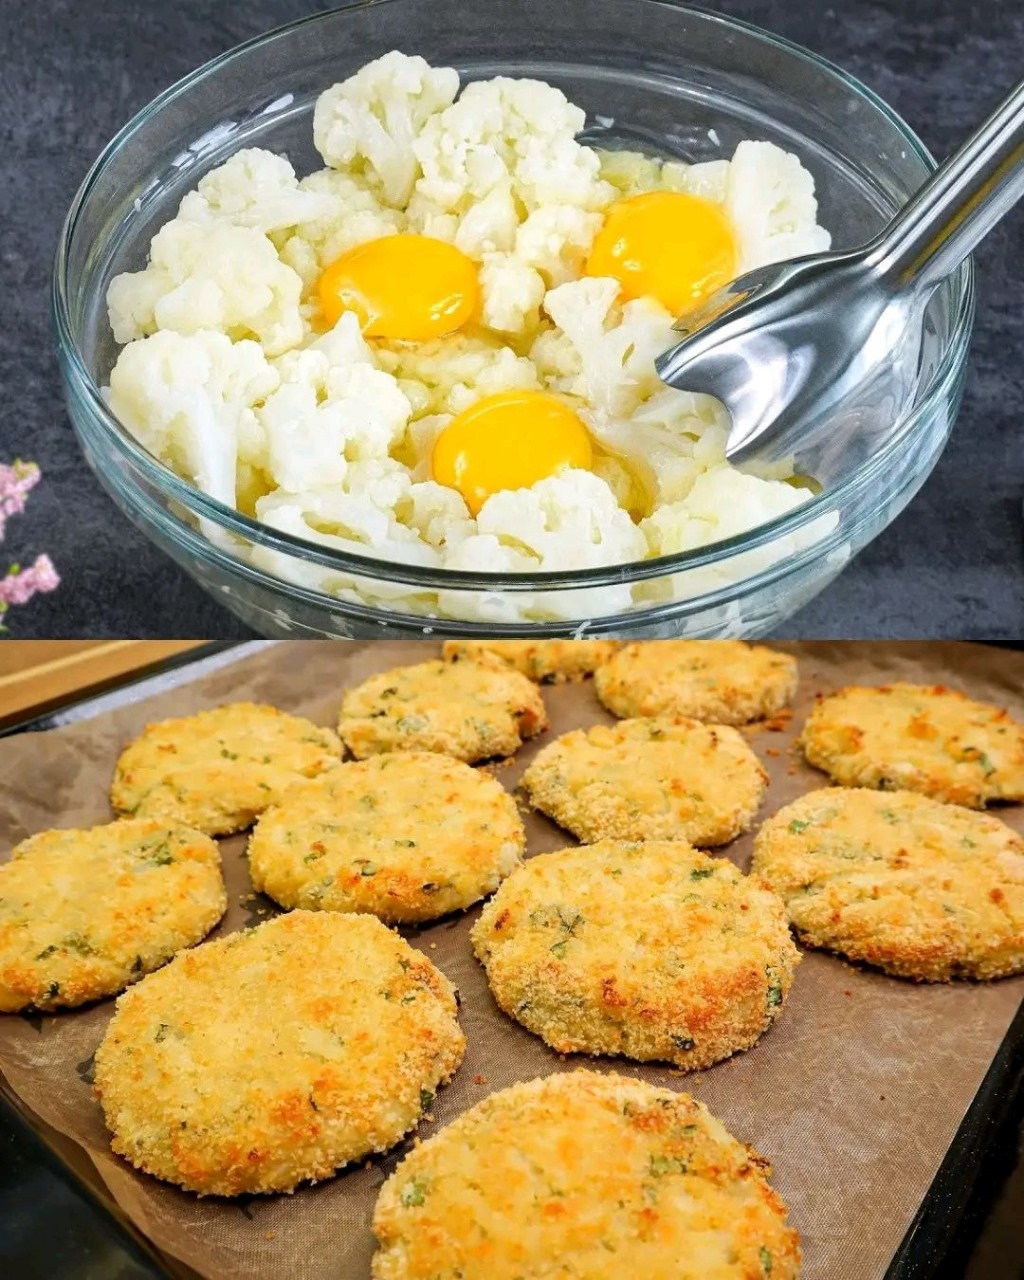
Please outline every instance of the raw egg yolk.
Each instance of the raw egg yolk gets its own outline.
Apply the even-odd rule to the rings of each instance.
[[[682,192],[657,191],[624,199],[613,204],[594,242],[586,267],[587,275],[617,278],[622,287],[620,296],[627,300],[651,295],[676,317],[685,314],[735,277],[738,257],[734,236],[724,212],[711,201]]]
[[[356,312],[365,337],[418,341],[434,339],[458,330],[470,320],[477,308],[479,295],[477,264],[452,245],[433,238],[411,234],[400,234],[367,241],[344,253],[323,272],[318,287],[320,306],[327,325],[333,328],[344,311]]]
[[[555,396],[535,391],[513,391],[484,397],[457,416],[439,435],[432,453],[432,475],[438,483],[458,490],[475,516],[488,498],[499,491],[526,488],[566,467],[588,469],[592,461],[592,447],[588,431],[577,415]]]

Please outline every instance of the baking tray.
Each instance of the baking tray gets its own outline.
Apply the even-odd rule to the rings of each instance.
[[[984,1080],[963,1119],[942,1164],[909,1229],[885,1273],[886,1280],[963,1274],[956,1268],[992,1199],[996,1140],[1007,1137],[1019,1111],[1024,1050],[1024,1012],[1019,1012],[994,1056]],[[162,674],[134,681],[113,693],[85,701],[16,728],[55,727],[89,718],[195,680],[219,668],[272,647],[265,642],[238,646],[217,645],[191,661],[168,663]],[[189,1277],[195,1273],[175,1260],[153,1252],[111,1201],[104,1188],[72,1142],[28,1114],[29,1123],[53,1146],[65,1168],[73,1167],[72,1177],[111,1208],[129,1234],[135,1237],[136,1256],[147,1255],[158,1273]],[[413,656],[428,656],[437,649],[423,641],[414,651],[404,644],[394,660],[408,661]],[[1014,1261],[1007,1257],[1005,1270],[984,1272],[994,1280],[1021,1274]],[[789,646],[805,651],[829,649],[855,650],[863,645],[819,646]],[[685,1080],[675,1079],[675,1087],[690,1087]],[[948,656],[951,646],[935,646]],[[923,646],[910,646],[919,653]]]

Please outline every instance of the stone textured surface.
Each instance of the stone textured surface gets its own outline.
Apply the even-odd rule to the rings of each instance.
[[[25,514],[10,524],[4,549],[14,561],[47,550],[65,579],[62,588],[11,615],[12,631],[23,637],[129,636],[238,637],[246,631],[133,529],[101,492],[76,447],[64,412],[50,333],[48,289],[52,257],[64,211],[91,161],[118,127],[170,82],[245,38],[321,6],[297,0],[253,0],[242,6],[195,0],[142,5],[132,0],[0,0],[0,275],[3,303],[0,339],[0,458],[34,457],[45,472]],[[963,409],[951,443],[933,476],[912,505],[833,585],[785,628],[785,634],[803,637],[902,636],[1012,638],[1024,637],[1024,374],[1024,209],[1018,209],[984,244],[978,255],[979,310]],[[793,5],[781,0],[704,0],[704,5],[751,21],[813,48],[864,80],[906,118],[935,153],[946,154],[1019,75],[1024,39],[1024,11],[1019,0],[859,0]]]

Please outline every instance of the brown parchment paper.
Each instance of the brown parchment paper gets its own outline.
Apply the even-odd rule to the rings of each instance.
[[[986,985],[918,986],[850,966],[836,958],[808,951],[780,1021],[752,1050],[694,1076],[614,1059],[561,1058],[497,1010],[467,941],[476,910],[429,927],[404,931],[458,986],[469,1051],[451,1086],[442,1089],[419,1135],[431,1135],[486,1094],[518,1080],[581,1066],[624,1071],[698,1096],[739,1137],[772,1158],[775,1181],[802,1236],[807,1280],[876,1280],[883,1276],[1024,994],[1024,978]],[[101,1113],[90,1092],[92,1057],[113,1008],[110,1001],[57,1016],[0,1016],[0,1071],[28,1109],[85,1149],[119,1208],[162,1250],[211,1280],[242,1276],[258,1280],[363,1280],[374,1248],[370,1223],[377,1190],[408,1146],[289,1196],[202,1200],[136,1172],[110,1153]],[[372,672],[434,656],[438,647],[426,641],[339,645],[301,642],[282,643],[165,694],[67,728],[0,741],[0,858],[25,835],[53,826],[83,825],[108,818],[107,789],[118,752],[149,720],[252,697],[333,725],[341,690]],[[783,645],[800,659],[801,682],[792,722],[784,730],[752,729],[748,735],[772,777],[762,818],[827,779],[800,763],[790,746],[815,694],[848,682],[879,683],[898,678],[944,683],[1001,704],[1024,719],[1024,655],[976,646],[943,644],[832,643]],[[544,688],[552,729],[495,773],[511,789],[542,743],[571,727],[608,720],[589,684]],[[221,842],[231,906],[215,937],[265,918],[274,910],[267,899],[251,900],[242,836]],[[527,816],[528,855],[574,843],[542,816]],[[749,864],[750,834],[723,851],[744,868]],[[1024,807],[1002,809],[999,815],[1024,834]]]

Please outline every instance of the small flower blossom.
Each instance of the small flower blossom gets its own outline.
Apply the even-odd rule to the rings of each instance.
[[[40,554],[31,566],[23,570],[19,565],[11,565],[6,576],[0,579],[0,620],[11,606],[24,604],[37,594],[52,592],[61,582],[49,557]],[[41,472],[36,464],[16,460],[12,465],[0,463],[0,541],[2,541],[8,519],[24,511],[29,493],[39,481]],[[0,632],[5,629],[0,622]]]
[[[19,566],[12,566],[6,578],[0,580],[0,611],[10,606],[24,604],[36,594],[52,592],[59,584],[60,580],[49,557],[41,554],[29,568],[19,571]]]
[[[32,463],[25,463],[18,460],[12,465],[0,464],[0,539],[3,538],[7,519],[24,511],[29,491],[37,484],[40,478],[39,467]]]

